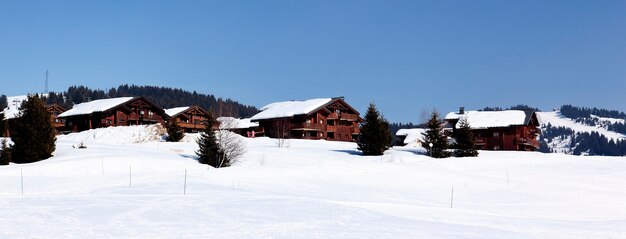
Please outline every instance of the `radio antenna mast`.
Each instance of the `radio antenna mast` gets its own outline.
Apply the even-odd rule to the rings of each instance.
[[[45,75],[46,76],[45,83],[45,92],[43,92],[47,95],[49,94],[48,87],[48,82],[49,72],[50,71],[46,70]]]

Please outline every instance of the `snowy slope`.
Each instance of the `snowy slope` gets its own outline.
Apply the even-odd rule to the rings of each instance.
[[[577,132],[586,132],[590,133],[595,131],[606,137],[610,139],[619,140],[626,139],[626,135],[614,132],[601,127],[588,126],[574,121],[561,115],[557,110],[553,112],[537,112],[538,118],[541,124],[544,125],[550,124],[555,127],[564,127],[569,128]]]
[[[318,141],[292,140],[289,148],[277,148],[274,140],[266,138],[245,139],[248,150],[240,162],[229,168],[215,169],[197,163],[194,157],[195,143],[173,143],[148,140],[158,136],[149,129],[121,127],[104,129],[59,137],[54,157],[36,164],[0,166],[0,238],[308,238],[623,238],[626,233],[626,189],[626,158],[604,157],[581,157],[559,154],[544,154],[532,152],[482,152],[478,158],[429,159],[420,149],[397,147],[386,152],[384,156],[363,157],[359,154],[354,143]],[[83,140],[87,149],[78,149],[71,147]],[[20,176],[23,171],[24,193],[22,197]],[[184,191],[185,169],[187,173],[186,196]]]
[[[11,119],[16,118],[20,111],[19,108],[21,105],[22,101],[26,101],[27,97],[26,95],[23,95],[19,96],[13,96],[7,97],[7,107],[3,111],[4,114],[6,119]]]

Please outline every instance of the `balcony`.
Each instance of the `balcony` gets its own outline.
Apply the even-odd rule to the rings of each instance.
[[[324,125],[320,124],[304,123],[298,123],[292,125],[292,130],[296,130],[313,131],[323,131],[324,129]]]
[[[358,115],[345,113],[341,113],[339,116],[340,121],[341,120],[352,121],[357,121],[358,119]]]
[[[526,145],[528,146],[532,146],[538,148],[539,146],[539,142],[537,140],[533,139],[522,138],[518,138],[517,140],[517,144]]]

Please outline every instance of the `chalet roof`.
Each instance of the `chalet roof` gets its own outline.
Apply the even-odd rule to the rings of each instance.
[[[181,113],[190,108],[189,106],[182,106],[184,107],[179,107],[167,109],[165,109],[165,113],[171,117],[173,117]]]
[[[407,136],[404,140],[404,144],[407,144],[419,141],[423,142],[424,138],[423,133],[425,133],[427,129],[421,128],[412,128],[410,129],[400,129],[396,132],[396,136]]]
[[[458,120],[464,117],[468,121],[470,128],[474,129],[478,129],[513,126],[520,125],[526,125],[530,124],[534,111],[510,110],[504,111],[466,111],[463,115],[456,112],[448,113],[445,118],[447,120]]]
[[[260,123],[252,122],[251,123],[250,118],[248,118],[241,119],[230,117],[218,117],[217,119],[220,123],[220,129],[246,129],[256,127],[258,127]]]
[[[110,109],[114,107],[127,102],[135,98],[133,97],[121,97],[119,98],[103,99],[86,102],[76,105],[71,109],[59,115],[59,117],[66,117],[70,116],[90,114],[96,112],[102,112]]]
[[[251,120],[254,121],[265,119],[281,118],[290,117],[297,115],[307,114],[327,104],[333,100],[332,98],[319,98],[317,99],[313,99],[302,101],[289,101],[277,102],[269,104],[261,108],[259,113],[251,117]]]

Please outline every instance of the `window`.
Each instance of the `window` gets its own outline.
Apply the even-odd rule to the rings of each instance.
[[[149,110],[148,115],[152,116],[153,114],[154,116],[154,112],[150,111]]]
[[[496,145],[492,148],[495,150],[499,150],[500,148],[500,146],[498,145]]]
[[[493,137],[499,137],[499,132],[494,132],[493,135]]]
[[[311,122],[310,118],[309,120],[308,118],[306,121],[307,124],[310,124]]]
[[[144,115],[145,114],[144,110],[140,110],[139,114]]]

